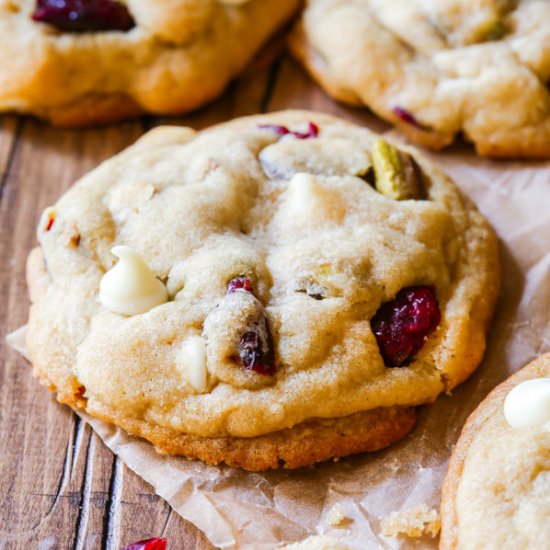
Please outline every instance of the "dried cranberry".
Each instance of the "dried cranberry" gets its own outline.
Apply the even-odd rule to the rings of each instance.
[[[260,128],[272,130],[277,135],[281,137],[285,135],[290,134],[298,139],[307,139],[316,138],[319,133],[319,129],[317,125],[313,122],[309,122],[307,131],[304,132],[292,131],[286,126],[276,125],[267,124],[259,125]]]
[[[317,137],[319,133],[319,129],[317,125],[312,122],[308,122],[308,130],[305,132],[291,132],[296,138],[301,139],[306,139],[315,138]]]
[[[167,545],[167,538],[151,538],[145,540],[139,541],[131,544],[121,549],[122,550],[165,550]]]
[[[250,280],[246,277],[237,277],[228,282],[227,293],[232,293],[238,290],[243,290],[252,293],[253,291],[252,285]]]
[[[35,10],[32,17],[34,21],[42,22],[50,24],[62,31],[69,32],[104,31],[112,30],[127,31],[136,25],[127,9],[123,4],[112,0],[37,0]]]
[[[290,131],[287,127],[278,125],[265,124],[261,124],[258,128],[272,130],[275,134],[279,136],[283,136],[290,133]]]
[[[244,367],[259,374],[266,375],[271,375],[275,374],[276,370],[273,353],[273,343],[267,322],[264,318],[264,327],[255,327],[242,335],[238,348],[239,356]]]
[[[55,221],[55,213],[54,215],[51,211],[48,215],[46,224],[44,229],[45,229],[46,232],[49,232],[52,228]]]
[[[430,128],[426,126],[417,121],[414,115],[402,107],[397,106],[392,109],[393,113],[401,120],[417,128],[418,129],[427,131]]]
[[[375,314],[371,321],[372,330],[375,336],[386,367],[401,367],[410,363],[422,347],[427,337],[436,329],[440,322],[441,316],[434,287],[430,286],[406,287],[399,292],[394,300],[384,303]]]

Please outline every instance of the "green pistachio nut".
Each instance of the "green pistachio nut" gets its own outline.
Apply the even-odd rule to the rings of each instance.
[[[507,34],[508,30],[504,21],[500,20],[496,20],[487,25],[487,28],[483,32],[484,36],[484,40],[488,41],[492,41],[501,40]]]
[[[375,187],[378,192],[396,200],[417,200],[424,198],[423,175],[420,168],[411,155],[401,151],[394,147],[384,140],[379,139],[375,141],[372,152],[372,161],[374,169],[375,181]]]

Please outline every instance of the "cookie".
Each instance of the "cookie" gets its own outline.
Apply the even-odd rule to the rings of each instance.
[[[13,111],[32,114],[62,126],[81,126],[115,121],[146,112],[164,115],[182,113],[196,108],[219,95],[231,79],[239,74],[264,42],[294,14],[299,0],[169,0],[161,2],[142,0],[115,1],[109,0],[0,0],[0,46],[4,59],[0,67],[0,111]]]
[[[441,550],[487,548],[537,550],[549,547],[550,535],[550,411],[550,353],[535,360],[495,388],[470,416],[454,449],[444,484],[441,511],[442,521]]]
[[[329,458],[382,447],[408,433],[414,422],[414,406],[431,402],[466,378],[480,362],[499,283],[497,245],[489,225],[449,179],[411,149],[394,147],[368,130],[324,114],[301,111],[290,111],[238,119],[197,133],[189,128],[159,127],[76,183],[54,206],[45,210],[37,230],[41,248],[30,256],[28,274],[31,300],[28,343],[36,376],[57,392],[58,399],[152,441],[159,451],[261,470],[281,463],[290,468]]]
[[[473,143],[480,155],[498,157],[550,158],[550,48],[550,3],[545,0],[448,0],[433,2],[414,0],[308,0],[305,10],[290,39],[291,50],[329,94],[339,100],[354,105],[363,105],[396,126],[414,142],[437,150],[451,143],[459,133]]]

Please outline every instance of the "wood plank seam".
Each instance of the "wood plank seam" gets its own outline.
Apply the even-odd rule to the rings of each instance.
[[[103,533],[102,548],[106,548],[106,550],[118,550],[120,522],[120,511],[122,487],[123,464],[117,455],[113,455],[113,460],[111,470],[111,475],[104,517],[104,528]]]
[[[69,436],[65,450],[65,455],[62,470],[62,474],[56,489],[53,501],[50,507],[38,523],[31,528],[29,532],[37,531],[54,512],[61,498],[63,493],[71,478],[72,472],[72,454],[70,451],[73,443],[72,432]]]
[[[269,76],[267,82],[265,93],[261,101],[260,111],[263,113],[267,112],[269,108],[269,104],[279,75],[282,62],[282,58],[277,58],[272,64],[269,70]]]
[[[93,471],[93,462],[94,440],[91,429],[89,430],[88,445],[86,455],[84,470],[84,474],[80,492],[79,511],[76,522],[76,535],[73,550],[84,550],[85,537],[88,523],[91,495],[91,487]],[[79,420],[81,425],[84,424]]]
[[[16,153],[18,146],[19,148],[20,137],[25,119],[19,118],[18,117],[17,121],[13,139],[10,147],[4,171],[0,175],[0,202],[2,201],[3,193],[5,186],[11,171],[12,166]]]
[[[168,513],[161,532],[161,537],[164,537],[166,532],[169,521],[173,512],[173,510],[170,506],[168,512]]]

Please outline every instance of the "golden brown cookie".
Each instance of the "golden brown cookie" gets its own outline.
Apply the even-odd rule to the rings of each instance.
[[[550,154],[550,48],[550,3],[546,0],[441,0],[430,2],[417,0],[308,0],[304,12],[291,37],[290,43],[292,51],[332,97],[353,105],[365,105],[378,115],[395,125],[413,141],[427,147],[438,149],[450,144],[460,132],[474,144],[480,155],[500,157],[549,158]]]
[[[550,547],[550,421],[540,425],[513,427],[507,422],[504,412],[504,404],[511,390],[527,380],[542,378],[550,379],[550,353],[535,360],[495,388],[470,416],[454,449],[444,484],[441,510],[442,528],[440,549],[444,550],[507,549],[537,550]],[[546,390],[547,404],[550,397],[550,392]]]
[[[246,65],[264,42],[293,15],[299,0],[125,0],[68,0],[59,3],[52,0],[0,0],[0,44],[3,60],[0,64],[0,111],[30,113],[62,126],[82,126],[119,120],[145,112],[157,114],[178,114],[194,109],[217,96]]]
[[[285,462],[288,468],[387,445],[407,433],[414,421],[413,406],[430,402],[465,379],[480,362],[499,283],[496,240],[485,220],[449,179],[411,149],[399,149],[367,130],[322,113],[290,111],[239,119],[198,133],[188,128],[158,128],[75,184],[54,206],[45,210],[37,232],[42,251],[31,253],[28,272],[31,299],[28,344],[36,375],[58,393],[58,399],[151,440],[161,451],[261,470]],[[48,274],[40,267],[43,255]]]

